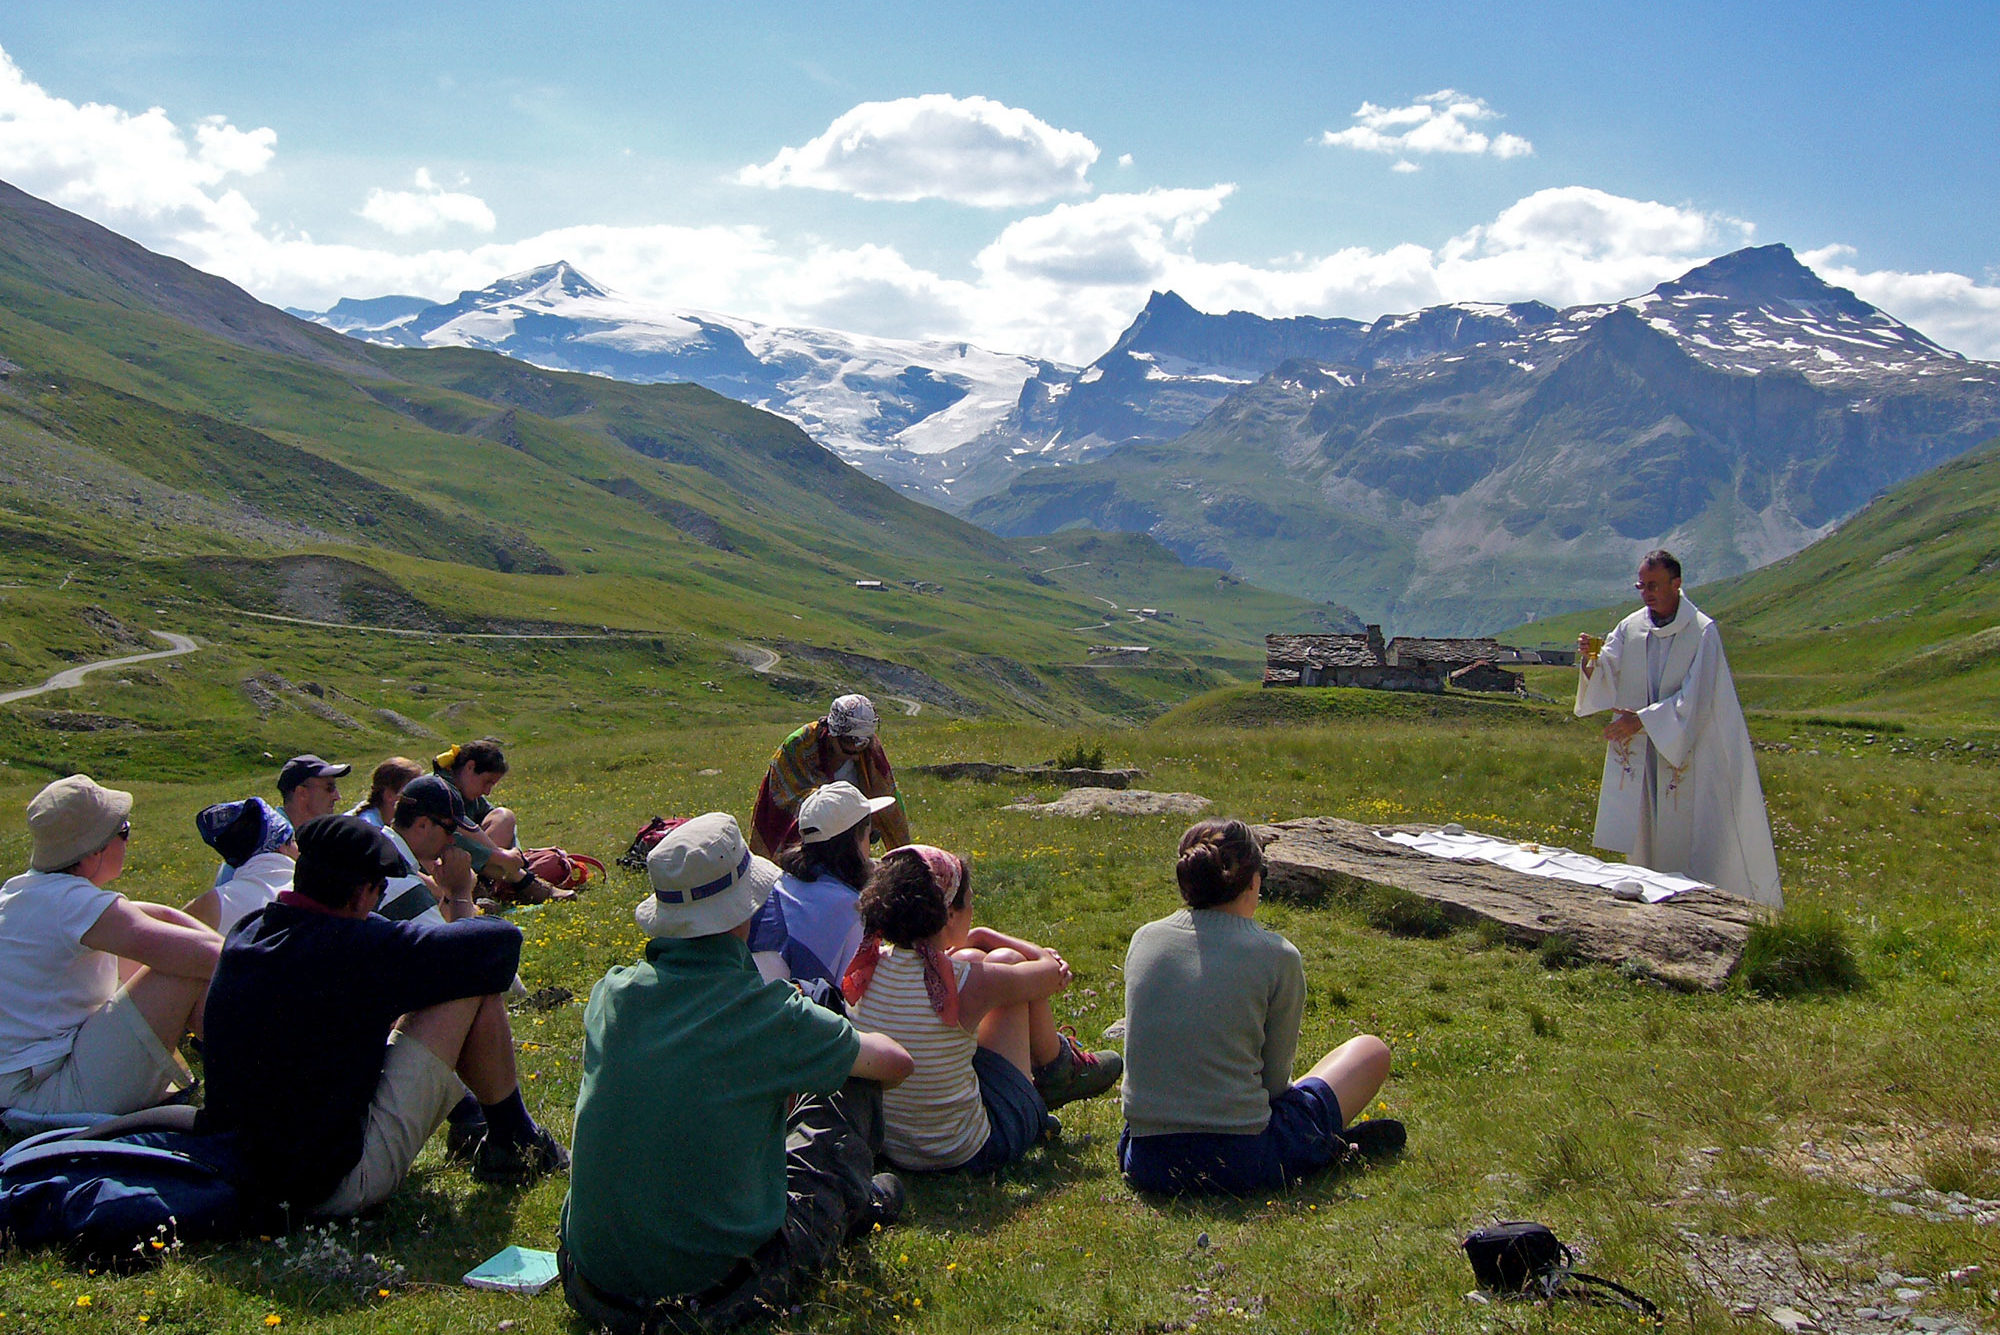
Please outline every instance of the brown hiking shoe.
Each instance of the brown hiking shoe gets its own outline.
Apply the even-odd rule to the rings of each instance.
[[[494,896],[505,903],[520,905],[537,905],[553,901],[567,901],[576,898],[575,891],[561,888],[531,873],[524,879],[514,882],[497,882],[493,884]]]
[[[1059,1049],[1055,1058],[1034,1071],[1033,1082],[1048,1108],[1053,1109],[1069,1102],[1096,1096],[1115,1086],[1123,1075],[1123,1056],[1115,1050],[1091,1051],[1084,1049],[1072,1032],[1058,1032]]]

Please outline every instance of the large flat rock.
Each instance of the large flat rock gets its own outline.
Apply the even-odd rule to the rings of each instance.
[[[1689,991],[1720,989],[1739,964],[1751,927],[1765,916],[1760,906],[1717,890],[1691,890],[1655,905],[1618,900],[1606,889],[1528,875],[1486,863],[1443,860],[1379,838],[1372,827],[1332,817],[1311,817],[1255,827],[1270,864],[1263,895],[1277,901],[1311,905],[1331,899],[1364,899],[1373,887],[1386,887],[1429,901],[1454,922],[1496,924],[1514,944],[1533,947],[1552,936],[1566,937],[1583,959],[1629,967]],[[1423,824],[1383,827],[1418,832],[1439,828]]]
[[[1212,804],[1207,798],[1191,793],[1161,793],[1135,789],[1120,790],[1098,787],[1078,787],[1051,803],[1036,803],[1030,797],[1002,809],[1041,816],[1086,817],[1103,815],[1122,816],[1146,816],[1163,815],[1198,816]]]

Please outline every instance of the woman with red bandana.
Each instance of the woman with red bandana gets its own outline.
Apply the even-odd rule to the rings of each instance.
[[[910,1052],[917,1069],[903,1084],[884,1093],[886,1153],[899,1168],[921,1171],[994,1171],[1020,1158],[1051,1126],[1048,1108],[1102,1093],[1118,1081],[1123,1067],[1119,1053],[1088,1053],[1056,1026],[1048,998],[1068,987],[1071,969],[1054,950],[971,924],[972,900],[966,864],[954,854],[926,845],[911,845],[883,856],[863,888],[859,903],[865,935],[843,982],[850,1020],[861,1030],[886,1034]]]

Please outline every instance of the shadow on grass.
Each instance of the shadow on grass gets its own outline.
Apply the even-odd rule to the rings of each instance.
[[[1136,1199],[1165,1216],[1197,1223],[1247,1223],[1281,1197],[1297,1203],[1315,1205],[1340,1202],[1346,1197],[1348,1188],[1378,1173],[1394,1170],[1407,1151],[1398,1151],[1373,1157],[1362,1157],[1340,1162],[1282,1186],[1244,1196],[1224,1194],[1198,1195],[1168,1195],[1132,1189]]]
[[[388,1202],[351,1220],[307,1221],[280,1236],[258,1235],[217,1249],[203,1258],[203,1266],[217,1282],[247,1294],[256,1294],[286,1308],[324,1316],[339,1315],[381,1304],[409,1284],[457,1286],[464,1272],[514,1240],[523,1192],[475,1185],[468,1191],[447,1189],[464,1171],[453,1165],[414,1173]]]

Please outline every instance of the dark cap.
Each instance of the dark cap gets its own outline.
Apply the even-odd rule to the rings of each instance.
[[[406,811],[411,816],[425,816],[447,829],[474,830],[481,828],[478,823],[469,818],[461,794],[451,783],[436,775],[422,775],[412,780],[401,790],[395,814],[398,823],[407,823],[404,819]]]
[[[305,822],[296,832],[300,855],[295,874],[295,888],[320,902],[337,905],[347,901],[355,887],[408,874],[404,857],[385,833],[357,817],[331,814]]]
[[[316,755],[308,753],[294,757],[287,761],[281,770],[277,780],[277,789],[282,796],[289,794],[308,779],[320,777],[338,777],[351,773],[351,764],[336,764],[328,762]]]

